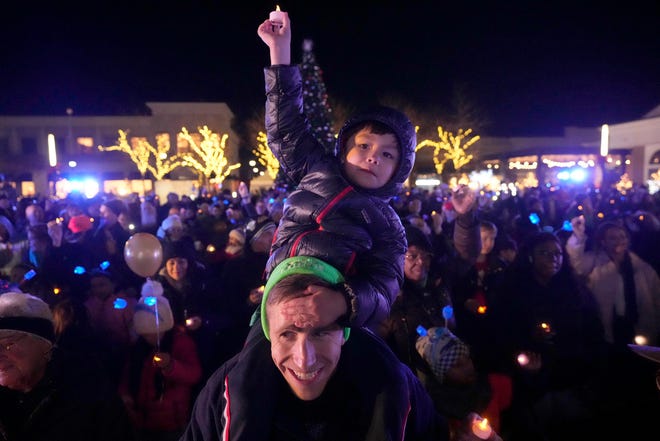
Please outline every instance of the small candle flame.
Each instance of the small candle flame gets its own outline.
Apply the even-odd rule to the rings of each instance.
[[[163,359],[157,355],[154,355],[153,359],[155,363],[156,362],[159,362]]]
[[[278,5],[276,5],[276,9],[274,10],[278,11],[281,11],[280,6]]]
[[[638,345],[647,345],[648,343],[648,339],[643,335],[636,335],[634,338],[634,342]]]
[[[487,306],[483,305],[481,305],[477,308],[477,312],[480,314],[485,314],[487,310]]]
[[[191,326],[193,324],[193,320],[189,318],[187,319],[186,320],[186,324],[187,326]]]
[[[544,332],[549,333],[551,332],[551,329],[549,324],[545,322],[543,322],[539,325]]]
[[[479,429],[486,430],[489,428],[489,423],[487,418],[484,418],[484,419],[478,422]]]

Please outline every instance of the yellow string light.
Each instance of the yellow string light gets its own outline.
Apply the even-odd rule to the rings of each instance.
[[[131,160],[136,166],[143,178],[148,170],[156,180],[160,180],[169,172],[182,165],[179,155],[169,156],[170,144],[168,135],[162,134],[156,136],[157,147],[153,147],[146,138],[140,137],[135,137],[128,141],[128,131],[118,130],[119,137],[116,145],[106,147],[99,145],[98,148],[101,151],[118,151],[127,154]]]
[[[255,156],[260,164],[265,167],[266,171],[271,179],[275,179],[278,173],[280,165],[279,162],[270,149],[267,142],[267,135],[263,132],[260,131],[257,136],[257,147],[251,151]]]
[[[230,164],[225,155],[226,145],[228,134],[220,135],[211,131],[208,126],[198,127],[199,134],[202,136],[201,140],[190,134],[186,127],[182,127],[179,137],[187,142],[190,147],[190,152],[182,153],[182,165],[192,168],[200,173],[208,181],[214,174],[216,182],[221,183],[234,170],[240,167],[241,163]]]
[[[455,170],[458,170],[469,163],[473,158],[473,154],[467,154],[466,150],[481,138],[477,135],[470,137],[472,129],[464,130],[460,128],[455,136],[452,132],[444,130],[442,126],[438,126],[438,141],[426,139],[417,144],[416,151],[426,147],[431,147],[434,149],[433,154],[433,160],[437,174],[441,174],[447,161],[452,161]]]

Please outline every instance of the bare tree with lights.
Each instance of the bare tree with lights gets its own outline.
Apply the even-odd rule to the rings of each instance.
[[[260,164],[265,168],[268,175],[273,181],[277,177],[280,167],[279,161],[277,159],[273,154],[267,143],[267,137],[266,133],[260,131],[257,136],[257,147],[251,151],[255,156]]]
[[[145,138],[135,137],[129,143],[128,136],[128,131],[118,130],[119,137],[116,145],[106,147],[99,145],[98,148],[101,151],[118,151],[127,154],[131,160],[136,166],[143,179],[145,178],[147,171],[157,180],[161,180],[165,175],[181,165],[180,155],[169,156],[170,146],[169,137],[164,134],[156,135],[156,147],[153,147]]]
[[[226,177],[234,170],[239,168],[242,164],[238,163],[229,165],[229,161],[225,155],[228,134],[220,135],[211,131],[207,126],[197,127],[202,140],[190,133],[184,126],[178,136],[187,141],[190,147],[190,152],[181,154],[182,158],[182,165],[194,169],[200,174],[200,178],[206,186],[212,177],[219,183],[223,182]]]
[[[456,171],[469,163],[473,158],[473,154],[467,154],[466,150],[479,140],[480,136],[476,135],[472,135],[472,129],[459,129],[455,136],[453,133],[443,129],[442,126],[438,126],[438,141],[427,139],[420,142],[416,147],[416,151],[429,147],[433,147],[433,160],[437,174],[442,174],[446,163],[450,160]]]

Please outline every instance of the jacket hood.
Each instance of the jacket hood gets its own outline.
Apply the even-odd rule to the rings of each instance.
[[[390,198],[400,193],[403,184],[409,176],[415,161],[416,133],[413,125],[406,115],[395,109],[384,106],[375,106],[358,113],[348,119],[339,132],[335,149],[335,156],[343,155],[347,139],[347,134],[351,129],[360,124],[369,121],[379,122],[391,128],[396,135],[400,147],[401,159],[397,169],[388,183],[379,189],[368,190],[360,189],[366,193],[379,197]]]

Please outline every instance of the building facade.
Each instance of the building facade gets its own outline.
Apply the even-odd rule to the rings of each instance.
[[[127,132],[127,139],[141,138],[156,146],[156,136],[165,135],[169,138],[170,148],[169,154],[173,155],[186,148],[179,140],[178,134],[184,127],[191,133],[197,132],[199,127],[206,126],[215,133],[227,134],[225,154],[230,164],[239,162],[239,138],[232,128],[234,114],[225,103],[151,102],[146,104],[151,111],[150,116],[76,116],[70,109],[65,116],[0,116],[0,172],[6,179],[19,187],[24,183],[29,183],[35,194],[51,194],[55,181],[63,178],[70,179],[92,176],[99,181],[142,178],[136,166],[125,153],[100,151],[98,146],[117,146],[120,130]],[[54,135],[57,164],[51,166],[49,162],[50,155],[48,141],[49,134]],[[179,167],[172,174],[174,178],[193,178],[196,173]],[[29,188],[18,188],[19,193],[30,194]]]
[[[119,152],[103,152],[98,149],[99,145],[106,147],[116,145],[120,130],[126,131],[129,139],[142,138],[155,146],[157,135],[168,135],[171,155],[187,148],[177,136],[184,126],[191,134],[204,125],[218,134],[227,134],[225,154],[229,164],[239,163],[241,141],[232,128],[234,115],[226,103],[150,102],[146,104],[151,111],[150,116],[77,116],[72,112],[64,116],[0,116],[0,174],[17,187],[19,194],[52,194],[56,180],[91,176],[100,181],[142,179],[135,165],[126,154]],[[526,174],[534,174],[539,182],[546,182],[557,174],[553,168],[575,163],[608,166],[619,174],[627,173],[635,183],[646,183],[660,173],[660,105],[638,120],[609,125],[609,151],[607,156],[601,156],[601,128],[567,127],[561,137],[483,137],[469,149],[475,156],[473,168],[495,168],[510,181],[518,179]],[[433,173],[432,149],[423,149],[418,152],[415,174]],[[178,168],[169,175],[169,179],[196,179],[196,174],[188,168]],[[57,163],[51,167],[49,163],[48,134],[54,135]]]

